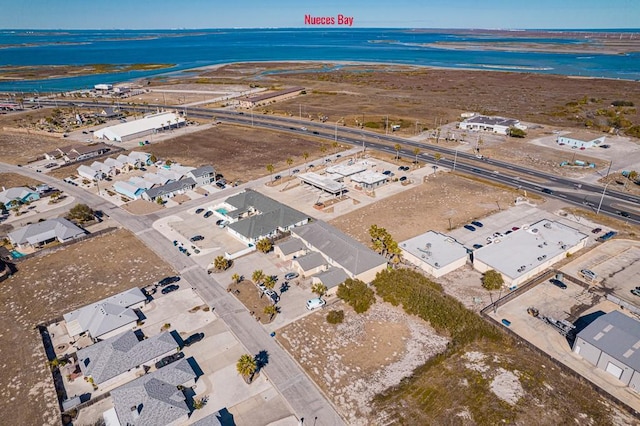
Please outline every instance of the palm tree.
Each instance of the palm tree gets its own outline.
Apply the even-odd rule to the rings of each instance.
[[[633,170],[629,172],[627,177],[629,178],[627,179],[633,182],[637,182],[636,181],[638,177],[638,172],[634,170]],[[626,181],[625,183],[625,189],[626,187]]]
[[[440,160],[442,159],[442,155],[438,152],[437,151],[434,155],[434,158],[436,162],[436,164],[435,168],[437,169],[437,165]]]
[[[320,152],[321,152],[323,157],[327,150],[327,147],[323,144],[320,148]]]
[[[253,281],[256,285],[260,283],[264,280],[265,276],[262,270],[255,270],[252,275],[252,279]]]
[[[268,253],[272,248],[273,246],[271,241],[267,238],[261,238],[256,244],[256,249],[264,253]]]
[[[266,288],[271,290],[275,287],[276,281],[274,277],[270,275],[265,278],[263,283]]]
[[[225,257],[221,255],[218,255],[214,260],[214,268],[217,270],[221,271],[226,270],[229,266],[229,260]]]
[[[396,152],[396,161],[400,160],[399,159],[399,152],[402,148],[402,146],[398,143],[397,142],[394,146],[394,148]]]
[[[242,376],[247,384],[250,384],[257,369],[257,363],[254,357],[248,354],[243,354],[239,359],[236,365],[237,372]]]
[[[420,153],[420,149],[416,147],[416,148],[413,149],[413,152],[415,156],[415,160],[414,162],[417,168],[418,163],[418,159],[417,158]]]
[[[241,277],[238,273],[234,273],[231,278],[237,284],[241,281]]]
[[[266,167],[267,170],[270,174],[270,180],[274,180],[272,178],[273,171],[274,173],[274,168],[273,164],[267,164]]]
[[[293,164],[294,160],[290,157],[289,156],[286,160],[286,162],[289,167],[289,175],[291,175],[291,165]]]
[[[311,289],[313,293],[317,294],[319,298],[325,295],[328,289],[325,285],[319,282],[314,284],[313,284]]]
[[[270,316],[270,322],[273,318],[275,314],[276,315],[279,311],[279,309],[276,305],[270,304],[264,307],[263,313]]]
[[[332,144],[332,148],[333,147],[335,151],[334,153],[337,153],[339,145],[340,144],[336,141],[335,140]]]
[[[308,157],[309,159],[309,154],[308,152],[304,152],[303,151],[302,156],[306,164]]]

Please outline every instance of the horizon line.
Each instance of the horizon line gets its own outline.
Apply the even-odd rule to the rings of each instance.
[[[495,31],[591,31],[614,30],[623,30],[627,31],[634,30],[640,32],[640,27],[613,27],[591,28],[573,28],[569,27],[557,28],[512,28],[468,27],[427,27],[409,26],[405,27],[385,26],[379,27],[375,26],[367,27],[354,27],[346,28],[338,25],[316,26],[302,25],[304,26],[284,26],[280,27],[268,26],[244,27],[229,27],[175,28],[0,28],[0,31],[104,31],[185,31],[208,30],[263,30],[267,29],[274,30],[298,29],[317,30],[354,30],[365,29],[367,30],[378,29],[428,30],[472,30]]]

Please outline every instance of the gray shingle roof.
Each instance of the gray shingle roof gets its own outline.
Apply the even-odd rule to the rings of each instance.
[[[190,171],[189,173],[195,177],[201,177],[207,175],[211,175],[215,173],[214,170],[213,166],[209,165],[205,166],[203,166]]]
[[[581,338],[590,344],[608,354],[615,359],[634,369],[636,371],[640,371],[640,322],[618,311],[613,311],[605,315],[599,317],[579,333],[577,337]]]
[[[303,256],[299,257],[294,260],[299,264],[303,271],[308,271],[312,269],[326,264],[326,261],[322,255],[318,252],[313,251]]]
[[[95,383],[99,384],[170,352],[175,352],[179,345],[171,334],[167,332],[140,341],[133,331],[128,331],[77,351],[79,365],[84,375],[93,377]]]
[[[222,426],[222,423],[220,421],[220,417],[221,417],[219,412],[216,412],[201,419],[191,424],[191,426]]]
[[[349,278],[343,269],[334,267],[331,267],[327,270],[314,275],[314,277],[318,279],[329,289],[330,289],[339,285]]]
[[[37,192],[25,187],[13,187],[15,188],[10,188],[0,192],[0,202],[7,204],[13,200],[17,200],[22,201],[26,197],[31,194]]]
[[[353,275],[357,275],[379,266],[387,263],[387,260],[362,244],[323,221],[318,221],[293,229],[292,233],[305,241]]]
[[[155,198],[159,196],[163,196],[181,190],[190,189],[196,186],[196,182],[191,178],[187,178],[177,181],[171,182],[161,186],[148,189],[146,193],[149,198]]]
[[[72,238],[76,238],[85,235],[85,231],[80,228],[65,218],[56,218],[36,223],[20,228],[13,232],[9,233],[9,238],[17,244],[22,244],[26,243],[33,244],[37,244],[51,239],[56,238],[60,241],[65,241]]]
[[[65,314],[64,317],[70,335],[74,336],[83,332],[88,331],[93,338],[98,338],[102,335],[132,322],[136,322],[139,318],[134,311],[128,307],[145,301],[147,299],[139,288],[135,287],[131,289]]]
[[[197,377],[188,360],[183,359],[130,382],[116,389],[111,392],[119,422],[124,425],[147,426],[167,425],[171,423],[190,412],[185,400],[185,394],[176,387],[182,385]]]
[[[276,245],[284,255],[288,255],[299,251],[305,249],[305,247],[303,243],[300,239],[296,238],[291,238]]]

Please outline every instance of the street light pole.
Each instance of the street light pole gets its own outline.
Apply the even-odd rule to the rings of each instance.
[[[609,182],[604,186],[601,198],[596,212],[596,215],[598,215],[600,211],[603,200],[605,195],[606,189],[611,182]]]

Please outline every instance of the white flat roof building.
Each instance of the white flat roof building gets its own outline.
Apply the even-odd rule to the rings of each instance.
[[[388,180],[388,176],[371,170],[366,170],[350,177],[351,181],[359,184],[362,188],[367,190],[374,189],[385,184]]]
[[[501,273],[507,285],[514,287],[533,277],[566,257],[567,253],[574,253],[585,246],[588,236],[569,226],[546,219],[540,221],[498,238],[493,239],[492,243],[474,251],[473,262],[474,268],[481,272],[493,269]]]
[[[347,177],[367,170],[367,167],[361,163],[350,164],[339,164],[326,168],[326,172],[332,174],[337,174],[343,177]]]
[[[165,112],[147,116],[141,119],[123,123],[99,129],[94,132],[94,137],[104,139],[120,142],[129,140],[144,136],[165,128],[169,128],[178,126],[184,123],[185,119],[172,112]]]
[[[515,127],[523,130],[527,127],[520,124],[519,120],[508,118],[493,116],[475,115],[466,119],[460,123],[459,128],[465,130],[480,131],[484,131],[507,135],[510,127]]]
[[[324,191],[335,195],[339,195],[347,189],[344,183],[338,182],[334,180],[329,177],[317,174],[317,173],[310,172],[298,175],[298,177],[302,182]]]
[[[467,249],[453,238],[443,234],[433,231],[432,230],[403,242],[400,245],[404,258],[436,278],[440,277],[460,267],[464,266],[468,258]]]

